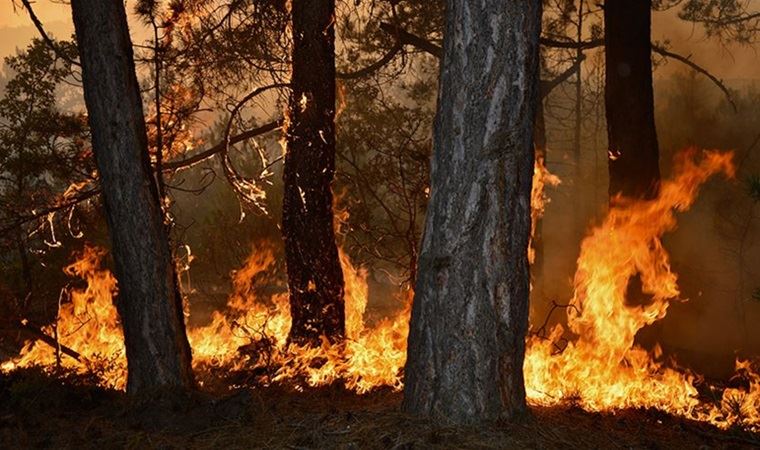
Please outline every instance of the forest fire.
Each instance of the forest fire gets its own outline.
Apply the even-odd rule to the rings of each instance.
[[[575,295],[567,310],[568,328],[572,337],[562,349],[565,329],[557,324],[545,338],[531,336],[525,364],[526,386],[530,400],[537,404],[549,405],[571,401],[590,411],[607,411],[626,408],[654,408],[725,427],[739,421],[746,426],[757,427],[757,375],[751,372],[747,363],[738,363],[736,368],[747,373],[751,380],[750,391],[726,390],[721,407],[701,404],[695,384],[699,376],[662,362],[659,348],[650,353],[634,343],[637,331],[665,317],[670,301],[678,299],[677,275],[671,271],[669,257],[661,241],[662,235],[676,228],[675,212],[687,211],[695,200],[700,186],[711,176],[720,173],[730,177],[734,172],[731,153],[706,152],[701,156],[694,151],[686,151],[677,158],[674,178],[662,183],[658,197],[650,201],[622,201],[612,206],[604,222],[583,241],[574,282]],[[627,296],[629,284],[636,275],[641,279],[641,290],[649,299],[645,305],[637,305]]]
[[[267,304],[252,294],[252,281],[269,270],[274,261],[271,250],[265,248],[253,252],[242,269],[233,275],[234,290],[227,307],[229,316],[216,311],[209,326],[190,330],[189,338],[194,351],[195,364],[201,367],[205,365],[229,368],[274,368],[273,372],[268,374],[269,381],[302,381],[311,386],[321,386],[340,380],[350,389],[362,393],[379,386],[389,386],[395,389],[401,389],[400,370],[405,360],[405,344],[408,325],[408,309],[404,308],[394,317],[383,320],[370,328],[364,323],[367,297],[366,271],[355,268],[345,253],[340,254],[346,285],[346,315],[347,341],[342,345],[334,345],[325,340],[322,346],[313,348],[288,345],[287,339],[291,323],[287,295],[275,294]],[[241,357],[241,349],[246,347],[254,351]]]
[[[402,386],[400,371],[404,363],[410,296],[403,297],[406,304],[397,314],[370,327],[364,324],[367,299],[366,271],[354,267],[346,254],[340,253],[346,282],[347,340],[343,345],[333,345],[326,341],[320,347],[312,348],[287,344],[290,322],[289,308],[286,294],[277,294],[269,298],[257,298],[253,293],[253,283],[269,272],[274,261],[271,250],[265,247],[254,250],[242,269],[234,273],[232,293],[224,312],[214,311],[209,325],[190,329],[188,335],[193,351],[195,368],[200,372],[210,369],[265,371],[265,383],[286,381],[296,385],[301,382],[311,386],[321,386],[341,380],[351,390],[362,393],[380,386],[388,386],[398,391]],[[115,279],[109,271],[101,267],[104,250],[86,246],[79,259],[64,269],[67,274],[88,282],[85,289],[71,289],[63,292],[72,299],[62,304],[56,324],[43,330],[50,336],[57,336],[61,346],[77,350],[78,360],[70,355],[61,355],[49,345],[40,341],[29,342],[22,350],[19,358],[4,365],[3,371],[36,365],[53,370],[59,366],[95,376],[103,386],[118,389],[125,389],[127,368],[122,333],[113,299],[117,291]]]
[[[534,166],[531,195],[531,242],[528,249],[528,259],[531,264],[535,263],[536,253],[533,243],[536,237],[538,223],[544,214],[546,206],[549,201],[546,191],[547,186],[557,187],[561,182],[560,178],[550,172],[546,166],[545,158],[541,156],[537,156]]]
[[[760,425],[760,377],[747,362],[737,362],[737,373],[748,381],[749,389],[725,388],[720,405],[702,402],[695,385],[701,377],[662,360],[659,349],[649,352],[635,344],[635,333],[665,316],[670,301],[678,299],[677,275],[670,270],[669,257],[661,242],[662,235],[676,228],[675,213],[688,210],[696,198],[700,185],[715,174],[733,175],[732,153],[687,151],[679,156],[673,178],[662,183],[659,197],[652,201],[620,202],[612,207],[604,222],[583,241],[575,282],[575,296],[567,309],[568,339],[563,325],[556,325],[545,337],[529,336],[525,367],[526,386],[529,402],[538,405],[554,405],[572,402],[589,411],[612,411],[627,408],[652,408],[725,427],[736,424],[752,429]],[[280,293],[268,297],[255,295],[254,284],[271,282],[275,259],[269,246],[255,247],[242,268],[233,274],[233,291],[224,311],[214,311],[210,324],[188,330],[196,371],[200,374],[209,369],[240,370],[263,373],[258,383],[284,382],[296,388],[341,383],[360,394],[382,386],[398,390],[402,388],[401,370],[405,361],[411,291],[404,293],[404,307],[391,317],[370,325],[365,324],[367,301],[367,271],[355,267],[343,251],[340,256],[346,282],[347,341],[337,346],[324,339],[322,346],[311,348],[287,344],[290,323],[287,295]],[[86,280],[87,288],[65,290],[71,301],[62,303],[57,324],[59,343],[80,353],[80,362],[66,355],[56,358],[56,351],[40,341],[25,346],[20,357],[4,370],[38,364],[53,369],[59,364],[86,373],[95,373],[105,386],[123,390],[126,377],[126,364],[120,327],[112,301],[117,284],[110,272],[100,267],[104,251],[89,247],[65,270],[68,275]],[[637,274],[641,279],[641,291],[651,299],[644,305],[635,305],[627,298],[629,281]],[[559,180],[538,163],[533,183],[557,184]],[[54,336],[55,327],[44,330]]]
[[[113,298],[117,291],[117,283],[111,272],[100,267],[105,251],[87,245],[76,261],[64,268],[65,274],[88,283],[85,288],[66,288],[61,293],[58,315],[55,323],[42,330],[49,336],[57,337],[57,342],[61,345],[78,352],[78,361],[73,354],[67,354],[40,341],[29,342],[22,350],[18,359],[7,363],[3,366],[3,370],[38,365],[53,369],[59,366],[83,373],[94,374],[103,386],[124,390],[126,379],[126,360],[123,336]]]
[[[512,2],[481,0],[339,2],[335,0],[207,1],[103,0],[50,1],[11,0],[0,10],[0,177],[0,448],[608,448],[710,448],[736,444],[760,448],[760,327],[760,163],[759,6],[749,0]]]

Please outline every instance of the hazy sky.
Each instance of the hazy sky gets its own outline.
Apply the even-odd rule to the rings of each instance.
[[[693,61],[705,67],[719,78],[728,80],[733,79],[760,79],[760,45],[754,47],[732,46],[727,48],[716,41],[706,39],[702,30],[676,18],[675,11],[654,14],[652,37],[654,41],[670,40],[672,51],[687,56],[691,54]],[[13,53],[17,47],[24,46],[36,33],[26,13],[18,7],[15,13],[11,0],[0,0],[0,57]],[[35,11],[51,33],[59,37],[66,37],[71,34],[72,29],[69,6],[52,0],[38,0],[34,5]],[[673,61],[658,69],[656,76],[665,76],[683,68],[681,63]]]

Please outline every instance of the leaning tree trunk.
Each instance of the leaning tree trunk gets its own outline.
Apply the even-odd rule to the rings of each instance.
[[[335,169],[335,95],[334,16],[335,0],[292,0],[291,7],[293,45],[292,50],[292,69],[286,138],[287,142],[284,170],[284,195],[282,229],[285,246],[292,323],[289,340],[300,343],[318,344],[322,335],[333,341],[340,341],[345,334],[344,283],[334,234],[331,184]]]
[[[94,150],[112,243],[112,252],[119,289],[116,303],[123,327],[128,364],[127,392],[135,394],[161,387],[188,387],[192,385],[191,353],[185,331],[182,304],[160,203],[149,160],[147,138],[139,87],[136,76],[124,4],[121,0],[71,0],[73,17],[81,60],[83,85]]]
[[[617,193],[629,197],[650,198],[657,194],[660,179],[658,142],[655,128],[650,35],[651,23],[651,0],[607,0],[604,5],[606,73],[605,100],[608,134],[609,164],[609,192],[612,199]]]
[[[526,410],[523,366],[528,319],[529,275],[527,252],[530,230],[530,198],[534,156],[532,144],[533,120],[538,97],[539,41],[541,21],[541,0],[506,2],[499,0],[448,0],[431,173],[432,189],[422,247],[409,335],[403,408],[410,413],[441,418],[462,424],[500,418],[508,419]]]

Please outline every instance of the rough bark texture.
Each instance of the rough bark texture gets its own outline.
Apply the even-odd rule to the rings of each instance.
[[[157,190],[151,173],[145,124],[124,5],[121,0],[72,0],[71,4],[81,60],[84,91],[92,135],[92,140],[112,243],[112,252],[119,292],[116,303],[123,326],[128,364],[127,392],[134,394],[160,387],[189,387],[192,383],[191,354],[186,335],[180,296]]]
[[[287,129],[287,150],[284,169],[283,238],[284,236],[292,322],[289,340],[302,343],[318,343],[321,335],[335,341],[343,339],[345,326],[344,297],[344,282],[334,235],[331,185],[335,168],[335,98],[334,14],[335,0],[293,0],[291,4],[293,47],[292,52],[292,70]]]
[[[654,119],[654,109],[650,37],[651,29],[651,0],[607,0],[604,5],[606,74],[605,100],[610,158],[609,163],[609,191],[611,198],[621,192],[624,196],[648,198],[656,195],[660,178],[658,145]]]
[[[431,194],[422,247],[409,336],[403,408],[408,412],[461,423],[510,418],[526,409],[522,369],[528,320],[529,280],[527,249],[530,231],[530,196],[534,157],[532,142],[533,122],[538,94],[538,73],[541,0],[506,2],[499,0],[447,0],[446,25],[431,171]]]

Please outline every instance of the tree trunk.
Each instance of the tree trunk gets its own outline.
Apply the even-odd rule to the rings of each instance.
[[[291,7],[293,44],[291,86],[286,137],[287,143],[284,171],[284,192],[282,229],[285,246],[292,324],[289,339],[294,342],[318,344],[322,335],[333,341],[340,341],[345,334],[344,283],[334,234],[331,184],[335,169],[335,101],[334,10],[335,0],[292,0]]]
[[[538,97],[541,0],[506,2],[499,0],[447,0],[446,26],[431,170],[431,194],[422,247],[409,335],[403,408],[408,412],[461,423],[510,418],[526,410],[524,382],[522,370],[528,321],[529,275],[527,252],[530,230],[530,198],[534,158],[532,142],[533,122]]]
[[[650,36],[651,22],[651,0],[607,0],[604,7],[606,75],[605,96],[609,148],[609,193],[611,198],[617,194],[631,197],[650,198],[656,195],[660,178],[658,145],[654,119],[654,109]]]
[[[82,66],[82,78],[96,162],[98,168],[112,244],[112,252],[119,289],[116,304],[123,326],[128,364],[127,392],[134,395],[160,387],[190,387],[193,381],[190,348],[186,337],[181,298],[156,186],[151,173],[145,124],[124,5],[121,0],[72,0],[72,10]]]
[[[24,286],[19,293],[19,297],[22,301],[22,312],[26,315],[30,298],[33,292],[33,283],[32,268],[25,240],[24,232],[22,227],[19,227],[17,232],[16,241],[19,254],[22,272],[22,277],[24,281]]]

